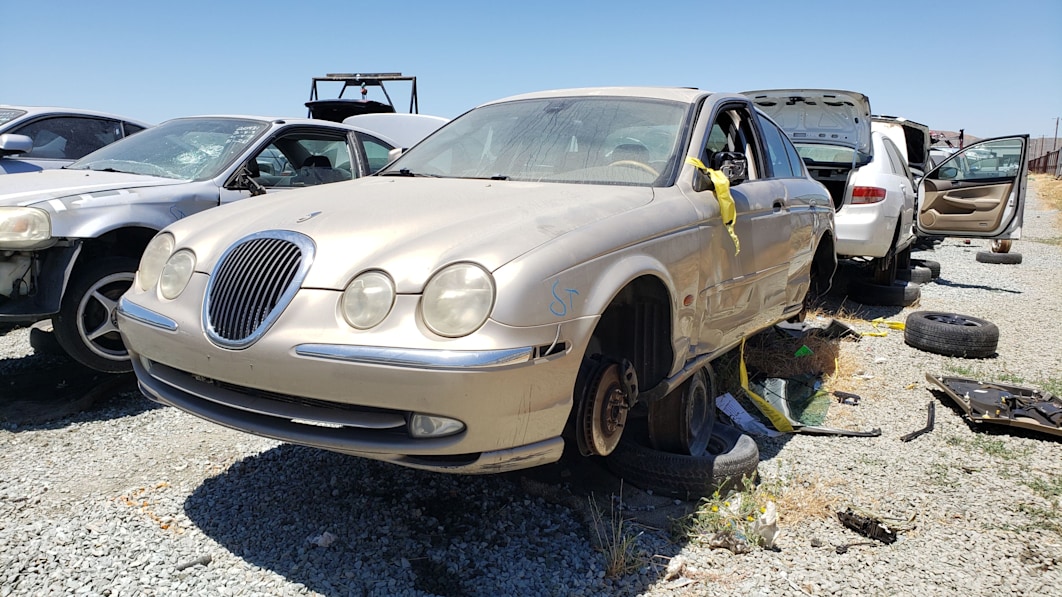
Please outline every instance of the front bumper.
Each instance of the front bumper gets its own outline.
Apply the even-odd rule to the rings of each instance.
[[[491,322],[474,335],[488,349],[450,348],[451,342],[409,348],[353,344],[349,332],[335,327],[334,309],[323,310],[318,301],[328,302],[327,291],[301,291],[269,332],[245,350],[226,350],[209,342],[199,325],[186,325],[188,317],[170,318],[142,307],[124,296],[118,310],[119,323],[143,392],[148,396],[224,426],[276,439],[423,469],[461,473],[489,473],[526,468],[556,461],[564,450],[561,436],[571,408],[574,383],[585,344],[597,320],[592,318],[530,328],[511,328]],[[454,419],[464,424],[464,430],[446,437],[414,438],[405,425],[414,413]]]

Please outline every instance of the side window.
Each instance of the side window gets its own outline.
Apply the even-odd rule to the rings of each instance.
[[[121,135],[120,122],[102,119],[75,117],[57,117],[33,121],[11,132],[28,136],[33,140],[33,149],[23,156],[28,157],[75,160],[117,140]]]
[[[805,175],[805,171],[804,164],[800,156],[795,147],[786,135],[782,134],[782,138],[790,163],[793,176],[800,177]]]
[[[125,136],[130,136],[134,134],[142,131],[145,127],[136,124],[125,122],[123,124]]]
[[[369,172],[371,174],[375,173],[384,167],[389,161],[389,153],[392,148],[392,146],[376,138],[369,135],[359,133],[357,136],[358,140],[367,159]]]
[[[718,113],[708,135],[702,157],[706,164],[710,163],[713,154],[720,152],[737,152],[742,154],[746,157],[747,165],[747,176],[750,181],[758,178],[757,169],[760,162],[756,151],[755,138],[749,112],[743,108],[725,108]]]
[[[912,176],[908,167],[902,155],[899,150],[891,140],[887,138],[883,138],[883,143],[886,149],[887,154],[893,170],[896,174],[904,176],[910,179]]]
[[[758,114],[758,120],[763,131],[768,160],[770,164],[770,175],[775,178],[786,178],[795,176],[787,148],[787,143],[784,133],[771,122]]]
[[[263,186],[268,188],[312,186],[353,179],[354,175],[352,157],[345,135],[341,133],[304,132],[287,134],[277,138],[259,153],[255,157],[251,166],[252,176]]]
[[[1015,166],[1020,163],[1023,144],[1021,138],[1012,137],[977,143],[951,156],[940,165],[932,176],[937,179],[956,180],[974,180],[1013,177],[1020,169]]]

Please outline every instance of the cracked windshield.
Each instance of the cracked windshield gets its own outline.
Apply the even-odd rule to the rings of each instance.
[[[67,168],[119,172],[185,180],[201,180],[215,177],[227,168],[234,159],[241,154],[247,146],[267,128],[267,123],[253,120],[228,118],[208,119],[177,119],[144,131],[119,144],[107,146],[89,155]]]

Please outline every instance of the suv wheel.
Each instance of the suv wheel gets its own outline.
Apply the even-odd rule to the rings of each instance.
[[[52,320],[56,339],[67,354],[87,367],[109,373],[124,373],[132,370],[128,354],[118,330],[116,322],[116,309],[118,300],[131,285],[138,265],[137,260],[125,257],[110,257],[87,264],[76,271],[64,294],[59,314]]]

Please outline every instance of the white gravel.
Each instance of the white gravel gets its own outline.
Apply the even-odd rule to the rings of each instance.
[[[1062,595],[1062,451],[1058,439],[975,430],[929,392],[924,373],[993,377],[1034,385],[1062,379],[1062,344],[1056,335],[1062,315],[1062,220],[1034,200],[1026,212],[1021,265],[981,264],[973,256],[988,245],[951,240],[920,256],[942,262],[941,279],[923,286],[921,303],[906,309],[869,308],[861,315],[902,321],[913,310],[951,311],[988,319],[1002,330],[997,357],[980,361],[943,357],[906,347],[901,331],[841,344],[863,364],[860,406],[832,406],[829,424],[883,429],[880,438],[791,436],[760,441],[762,477],[812,486],[819,495],[899,517],[915,516],[917,527],[892,545],[864,546],[837,555],[834,546],[865,540],[830,517],[788,524],[783,510],[778,550],[739,555],[689,542],[673,542],[662,525],[628,522],[647,564],[618,580],[605,577],[605,557],[594,549],[585,517],[585,494],[568,486],[583,473],[552,467],[560,482],[545,485],[516,476],[470,477],[436,475],[271,441],[225,429],[128,393],[78,415],[42,424],[0,426],[0,597],[11,595],[739,595]],[[26,328],[0,334],[0,375],[35,366]],[[929,401],[937,400],[935,430],[907,444],[898,437],[923,426]],[[687,563],[683,575],[665,581],[666,563],[677,555]],[[623,497],[659,505],[628,486]]]

